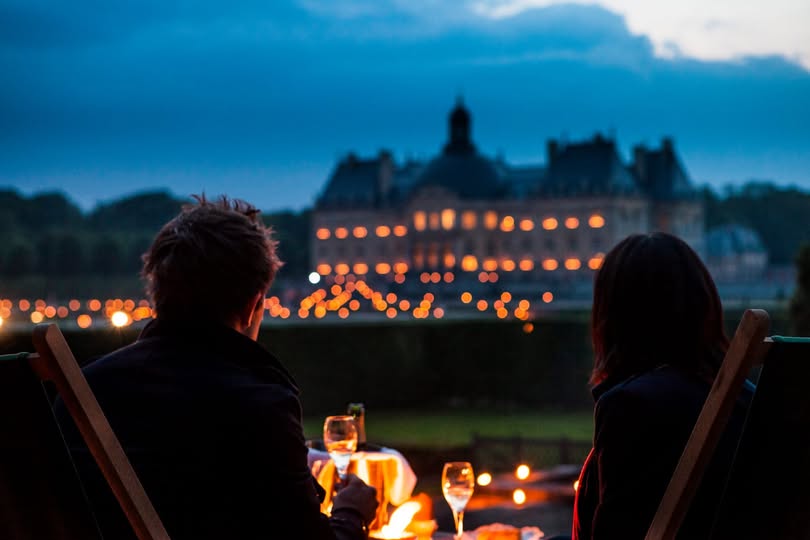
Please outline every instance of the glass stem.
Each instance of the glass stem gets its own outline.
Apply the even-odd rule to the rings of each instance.
[[[461,511],[456,514],[457,536],[457,538],[461,538],[463,534],[463,521],[464,511]]]

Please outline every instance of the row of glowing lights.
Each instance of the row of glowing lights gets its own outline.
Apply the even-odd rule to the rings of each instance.
[[[527,480],[532,472],[529,466],[525,464],[520,464],[515,470],[515,477],[520,480]],[[527,499],[526,492],[522,489],[518,488],[513,490],[512,497],[514,504],[521,505],[525,503]],[[493,479],[492,474],[485,472],[478,475],[476,481],[479,486],[485,487],[490,485]],[[573,484],[574,491],[577,491],[579,486],[579,480],[576,480]]]
[[[300,301],[297,312],[298,318],[305,319],[312,314],[316,319],[324,318],[328,312],[336,312],[340,318],[345,319],[361,308],[360,300],[352,297],[357,294],[370,303],[373,308],[392,319],[403,313],[409,312],[417,319],[427,318],[432,314],[434,318],[442,319],[446,311],[440,306],[434,307],[435,295],[430,292],[425,293],[419,302],[401,299],[393,292],[383,293],[375,290],[362,280],[357,280],[351,276],[336,276],[328,294],[325,288],[318,289]],[[154,313],[147,300],[141,300],[136,304],[134,300],[108,299],[103,306],[100,300],[93,299],[86,302],[85,307],[90,312],[97,312],[116,327],[123,327],[137,321],[154,317]],[[37,300],[33,303],[23,298],[17,305],[19,312],[29,313],[31,323],[38,324],[53,318],[65,319],[82,309],[82,303],[77,299],[70,300],[66,306],[49,305],[43,300]],[[480,299],[473,304],[473,295],[467,290],[460,295],[460,300],[464,305],[472,304],[481,313],[491,308],[499,319],[506,319],[510,313],[510,304],[513,300],[512,294],[506,290],[495,301]],[[277,295],[265,299],[265,307],[271,316],[286,319],[292,315],[290,308],[283,306]],[[525,321],[529,318],[531,303],[526,299],[519,299],[511,309],[515,318]],[[14,305],[10,299],[2,299],[0,303],[0,326],[11,317]],[[76,324],[83,329],[91,326],[95,319],[88,313],[81,313],[76,316]],[[542,294],[542,302],[551,303],[554,298],[553,293],[547,291]],[[533,324],[527,323],[523,330],[529,333],[533,330]],[[332,297],[327,299],[330,292]]]
[[[318,276],[327,276],[333,272],[338,275],[346,275],[352,273],[358,275],[368,275],[370,271],[369,264],[359,261],[351,266],[347,263],[338,263],[333,267],[327,263],[318,264],[315,271],[310,276],[310,281],[316,284],[319,280]],[[517,269],[526,272],[533,271],[535,267],[535,261],[528,257],[516,261],[512,259],[506,258],[499,261],[493,258],[484,259],[480,264],[480,268],[485,272],[495,272],[499,267],[502,271],[511,272]],[[389,275],[393,270],[395,282],[402,284],[409,266],[404,261],[393,264],[381,262],[374,265],[374,271],[380,275]],[[452,272],[446,272],[443,277],[439,272],[424,272],[419,275],[422,283],[432,282],[437,283],[443,279],[448,283],[453,282],[454,276]],[[461,260],[461,270],[467,272],[476,272],[479,268],[479,261],[475,255],[464,255]],[[562,265],[566,270],[575,271],[583,268],[583,260],[575,257],[570,257],[562,260]],[[604,259],[604,254],[600,252],[595,254],[587,260],[587,267],[592,270],[598,270],[601,266]],[[554,271],[560,268],[560,261],[554,258],[547,258],[540,261],[540,267],[546,271]],[[446,268],[451,268],[457,263],[454,254],[445,254],[443,262]]]
[[[147,300],[136,301],[131,299],[108,299],[103,303],[97,299],[92,299],[85,302],[84,309],[92,313],[97,313],[116,327],[128,326],[132,322],[154,317],[154,313]],[[17,302],[16,308],[23,313],[28,313],[28,317],[33,324],[43,323],[47,319],[65,319],[82,310],[82,302],[77,299],[72,299],[65,305],[51,305],[41,298],[33,301],[22,299]],[[11,318],[15,306],[13,300],[3,298],[0,302],[0,327],[7,320]],[[94,321],[93,316],[89,313],[81,313],[76,316],[76,324],[82,329],[90,327]]]
[[[455,210],[446,209],[441,212],[434,212],[428,213],[421,211],[415,212],[413,216],[414,229],[418,231],[443,229],[450,230],[455,229],[456,219]],[[529,232],[535,229],[535,221],[529,218],[524,218],[517,221],[510,215],[503,216],[500,221],[496,212],[490,211],[483,214],[483,223],[485,228],[489,230],[499,229],[504,232],[511,232],[517,229],[525,232]],[[347,239],[350,234],[349,228],[340,226],[331,231],[326,227],[317,228],[315,235],[318,240],[327,240],[333,236],[338,239]],[[397,225],[393,227],[386,225],[379,225],[374,230],[375,235],[380,238],[386,238],[392,235],[398,237],[405,237],[408,231],[406,225]],[[461,227],[466,230],[473,230],[477,225],[477,215],[474,211],[462,212],[461,219]],[[560,222],[555,217],[547,217],[540,222],[541,227],[548,231],[555,230],[560,227]],[[598,214],[594,214],[589,217],[587,222],[589,227],[596,229],[606,226],[604,217]],[[564,227],[571,230],[579,228],[581,223],[579,218],[570,215],[563,220]],[[369,234],[368,228],[361,225],[352,228],[351,233],[354,237],[359,239],[366,238]]]

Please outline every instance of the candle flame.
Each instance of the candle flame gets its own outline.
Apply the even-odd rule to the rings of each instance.
[[[386,538],[400,538],[416,513],[421,509],[421,504],[415,501],[409,501],[397,508],[392,514],[388,524],[383,526],[381,530],[381,537]]]

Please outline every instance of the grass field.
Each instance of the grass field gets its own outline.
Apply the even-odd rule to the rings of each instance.
[[[516,436],[546,438],[556,438],[567,437],[574,440],[589,441],[592,437],[592,411],[568,413],[541,411],[496,412],[488,411],[440,411],[398,412],[369,410],[366,414],[366,429],[369,442],[394,446],[401,445],[444,447],[463,445],[469,443],[473,433],[491,436]],[[306,438],[321,438],[323,418],[308,417],[303,421]]]

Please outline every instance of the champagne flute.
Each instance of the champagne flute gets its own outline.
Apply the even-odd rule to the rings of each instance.
[[[474,474],[472,466],[469,462],[449,462],[444,465],[442,476],[442,489],[444,496],[450,507],[453,513],[457,531],[456,538],[460,539],[463,534],[463,518],[464,510],[473,493],[474,487]]]
[[[356,450],[358,441],[358,434],[354,419],[351,415],[342,415],[340,416],[328,416],[325,421],[324,426],[324,443],[327,451],[334,462],[341,482],[345,480],[347,471],[352,453]]]

